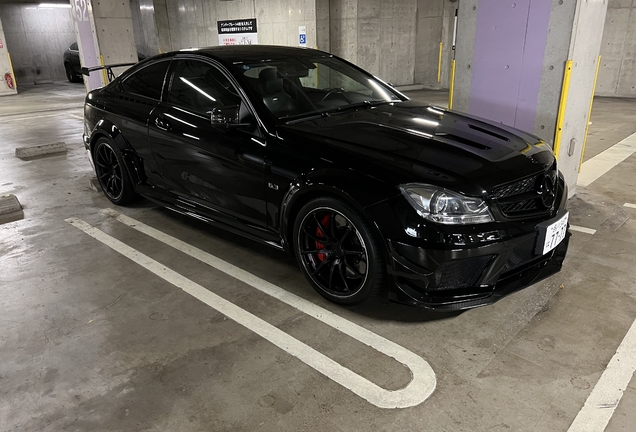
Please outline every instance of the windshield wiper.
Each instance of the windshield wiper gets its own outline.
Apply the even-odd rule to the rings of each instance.
[[[383,100],[366,100],[361,102],[347,105],[340,106],[314,113],[308,113],[292,116],[285,124],[293,124],[325,117],[330,117],[331,115],[341,113],[353,109],[365,107],[372,107],[384,104],[402,102],[401,100],[393,100],[389,101]],[[279,119],[282,120],[287,117],[283,117]]]
[[[298,118],[294,118],[285,122],[285,124],[294,124],[306,121],[314,120],[319,119],[325,117],[329,117],[329,114],[325,112],[320,112],[315,114],[303,116]],[[281,120],[285,118],[284,116]],[[296,117],[298,116],[293,116]]]
[[[373,100],[371,101],[367,100],[361,102],[347,105],[340,106],[324,111],[325,113],[332,114],[338,113],[354,109],[365,107],[373,107],[389,103],[402,102],[398,100],[385,101],[387,100]]]

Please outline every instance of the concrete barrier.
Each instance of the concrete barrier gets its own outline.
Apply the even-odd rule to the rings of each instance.
[[[47,154],[60,153],[68,151],[67,150],[64,142],[57,142],[57,143],[34,146],[26,147],[20,147],[15,149],[15,156],[19,158],[28,158]]]
[[[16,196],[11,194],[0,196],[0,224],[10,222],[24,218],[22,207],[18,200]]]

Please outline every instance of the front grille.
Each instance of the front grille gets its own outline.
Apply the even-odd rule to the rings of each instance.
[[[540,205],[537,199],[532,199],[528,200],[524,200],[516,202],[506,203],[501,203],[500,207],[503,213],[507,215],[515,213],[527,212],[533,210],[539,209]]]
[[[493,189],[493,196],[499,199],[521,194],[533,191],[537,180],[538,176],[536,175],[507,185],[499,186]]]
[[[473,287],[476,283],[493,256],[491,255],[486,255],[472,258],[460,259],[448,261],[441,264],[434,273],[435,284],[429,285],[428,290],[437,291]]]
[[[497,203],[500,210],[505,217],[520,217],[548,212],[553,208],[557,186],[556,181],[557,177],[556,165],[554,165],[545,172],[493,188],[492,197]],[[550,186],[552,195],[550,199],[546,199],[546,179]]]

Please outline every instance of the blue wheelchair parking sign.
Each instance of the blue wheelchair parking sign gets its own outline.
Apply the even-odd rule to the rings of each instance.
[[[302,45],[306,45],[306,34],[299,34],[299,43]]]

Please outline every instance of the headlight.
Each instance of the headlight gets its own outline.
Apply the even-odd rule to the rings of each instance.
[[[486,223],[494,221],[487,205],[482,198],[468,197],[456,192],[426,184],[410,183],[411,184],[400,185],[400,190],[407,200],[423,218],[439,223],[453,225],[460,225]]]

